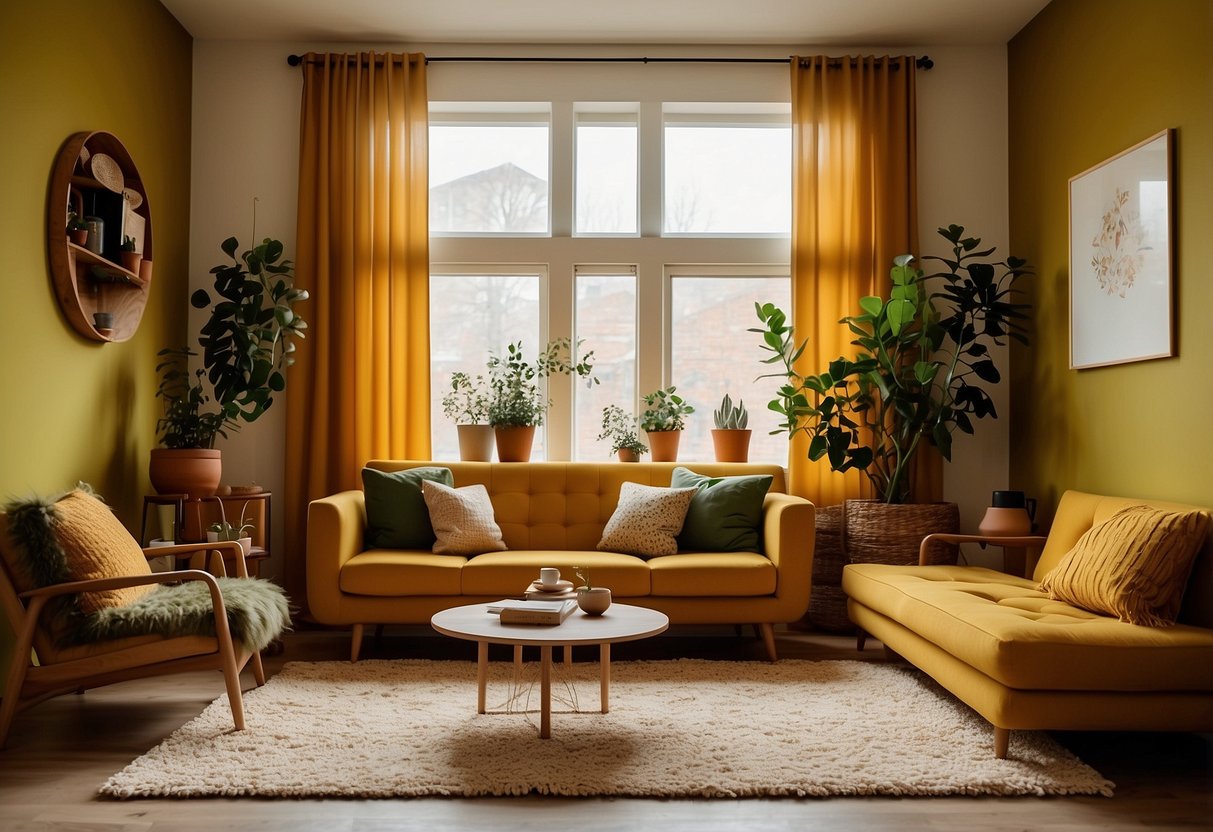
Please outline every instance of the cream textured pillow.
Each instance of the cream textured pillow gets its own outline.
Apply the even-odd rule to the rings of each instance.
[[[494,511],[486,488],[481,483],[455,489],[436,481],[421,480],[422,493],[436,537],[432,550],[436,554],[473,555],[491,551],[501,551],[507,548],[502,539],[502,533],[494,518]]]
[[[1125,508],[1088,530],[1042,581],[1040,587],[1051,598],[1093,611],[1117,616],[1121,621],[1148,626],[1169,626],[1176,621],[1193,563],[1207,532],[1209,515],[1202,511],[1172,512],[1139,505]]]
[[[605,528],[597,549],[649,557],[675,554],[679,551],[676,537],[682,528],[692,499],[698,488],[666,488],[649,486],[625,481],[621,488],[617,506]]]

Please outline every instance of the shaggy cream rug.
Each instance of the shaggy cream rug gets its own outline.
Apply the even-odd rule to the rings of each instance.
[[[550,794],[670,797],[1111,794],[1113,785],[1041,732],[1013,732],[1007,760],[994,759],[991,727],[922,674],[910,668],[850,661],[747,663],[694,660],[619,662],[612,665],[610,714],[599,714],[597,662],[576,662],[569,671],[556,666],[551,740],[537,738],[539,688],[533,664],[514,686],[510,662],[490,663],[489,714],[476,715],[476,665],[468,662],[405,661],[290,663],[265,686],[245,694],[247,730],[233,731],[226,696],[108,781],[100,792],[115,797],[171,796],[372,797]]]

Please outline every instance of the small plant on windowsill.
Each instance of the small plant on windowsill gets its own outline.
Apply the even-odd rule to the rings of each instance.
[[[652,457],[655,462],[665,461],[669,462],[676,461],[681,432],[685,427],[685,417],[694,412],[694,408],[676,394],[676,387],[672,386],[657,390],[643,397],[646,406],[640,417],[640,425],[647,433],[652,449]]]
[[[574,567],[574,573],[580,583],[577,589],[577,601],[580,609],[588,615],[595,616],[601,615],[610,607],[612,600],[610,588],[592,586],[590,578],[590,572],[588,567]]]
[[[490,399],[487,380],[481,375],[472,376],[463,372],[456,372],[452,375],[448,392],[442,397],[443,415],[455,422],[459,443],[461,461],[491,461],[494,441],[494,428],[488,424]]]
[[[616,405],[611,405],[603,409],[602,430],[596,440],[611,442],[610,453],[617,454],[621,462],[638,462],[641,455],[648,452],[648,448],[638,440],[637,418]]]
[[[748,428],[748,413],[742,400],[734,406],[730,396],[726,393],[723,398],[719,409],[713,411],[715,428],[711,432],[717,462],[747,462],[751,432]]]

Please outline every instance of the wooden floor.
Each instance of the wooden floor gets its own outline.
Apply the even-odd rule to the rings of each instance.
[[[111,801],[95,796],[105,779],[191,718],[223,692],[219,673],[197,673],[123,684],[48,701],[18,716],[6,751],[0,752],[0,830],[146,830],[186,832],[232,829],[344,832],[397,829],[516,830],[601,830],[682,832],[838,829],[957,830],[1032,830],[1213,829],[1213,736],[1186,734],[1064,734],[1057,737],[1081,758],[1117,784],[1115,798],[876,798],[704,800],[582,799],[551,797],[383,800],[294,800],[236,799]],[[748,633],[739,638],[731,630],[690,628],[643,642],[615,645],[614,660],[680,656],[761,660],[762,644]],[[399,628],[363,649],[366,658],[475,658],[472,645],[445,639],[421,628]],[[289,635],[282,654],[266,658],[270,674],[290,660],[341,660],[348,656],[348,635],[313,631]],[[781,657],[815,659],[856,659],[852,638],[780,632],[778,642]],[[862,658],[884,661],[879,644],[870,643]]]

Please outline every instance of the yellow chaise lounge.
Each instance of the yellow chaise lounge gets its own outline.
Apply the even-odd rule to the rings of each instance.
[[[411,550],[367,549],[364,491],[346,491],[311,503],[308,516],[307,583],[310,612],[322,624],[353,627],[351,659],[356,661],[365,625],[427,623],[436,612],[455,606],[491,601],[521,594],[542,567],[559,567],[563,576],[572,578],[574,566],[588,566],[595,584],[610,588],[616,601],[665,611],[673,624],[759,624],[770,659],[776,659],[772,625],[798,620],[807,608],[810,591],[815,512],[811,502],[787,494],[783,469],[776,465],[683,463],[683,467],[710,477],[769,473],[773,480],[762,507],[761,552],[688,553],[644,559],[630,555],[596,550],[625,481],[669,487],[675,463],[483,463],[376,460],[366,466],[388,472],[435,464],[451,469],[456,488],[478,483],[486,486],[508,550],[466,557]]]
[[[1037,586],[1086,531],[1125,507],[1142,504],[1169,511],[1207,510],[1198,507],[1069,491],[1063,495],[1032,580],[970,566],[892,566],[873,564],[847,565],[842,579],[852,622],[925,672],[995,726],[995,755],[1005,757],[1011,729],[1100,730],[1213,730],[1213,530],[1206,535],[1189,580],[1177,625],[1148,628],[1051,600]]]

